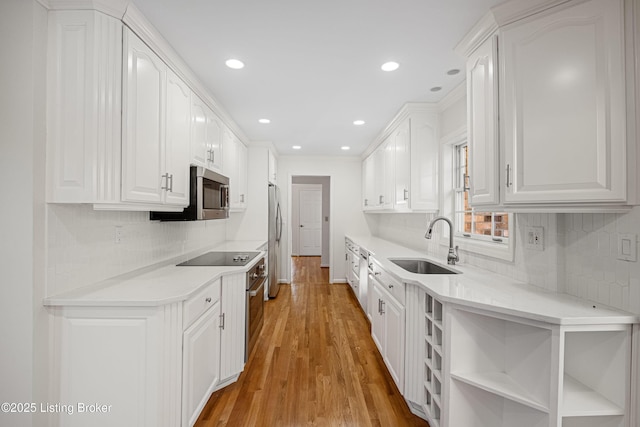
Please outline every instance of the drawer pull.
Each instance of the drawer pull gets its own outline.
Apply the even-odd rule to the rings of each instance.
[[[393,284],[389,284],[388,287],[390,289],[391,289],[395,286]]]
[[[208,297],[205,299],[206,303],[210,303],[212,301],[211,297]]]

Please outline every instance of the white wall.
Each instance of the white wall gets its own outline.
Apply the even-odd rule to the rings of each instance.
[[[3,200],[0,218],[2,229],[0,236],[0,270],[2,274],[0,292],[0,402],[28,402],[42,400],[47,387],[46,366],[46,353],[41,355],[39,350],[46,349],[46,322],[42,323],[42,303],[44,264],[43,259],[44,223],[43,200],[44,167],[44,117],[46,22],[46,11],[35,1],[5,0],[0,3],[0,55],[2,62],[0,69],[0,182],[0,194]],[[39,416],[27,414],[7,414],[0,412],[0,425],[23,426],[37,425]]]
[[[361,159],[356,157],[315,157],[281,156],[278,161],[278,184],[281,190],[281,204],[285,221],[283,234],[282,257],[280,280],[290,282],[291,265],[289,245],[291,241],[290,230],[290,207],[291,202],[290,191],[292,177],[297,175],[314,176],[329,176],[331,181],[331,205],[330,268],[330,281],[345,281],[344,260],[344,239],[345,233],[360,234],[370,234],[365,218],[360,206],[361,182]]]

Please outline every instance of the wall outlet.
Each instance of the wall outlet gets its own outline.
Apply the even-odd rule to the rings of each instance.
[[[530,226],[525,228],[525,248],[534,250],[543,251],[544,249],[544,228],[540,226]]]
[[[115,227],[114,240],[115,244],[119,244],[122,242],[123,234],[122,226],[117,226]]]
[[[637,238],[636,234],[618,234],[617,245],[617,259],[626,261],[637,262]]]

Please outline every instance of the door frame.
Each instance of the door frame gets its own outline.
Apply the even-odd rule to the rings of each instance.
[[[328,173],[322,174],[289,173],[287,179],[287,211],[286,216],[287,238],[287,250],[286,259],[287,271],[291,274],[292,265],[291,256],[292,258],[293,228],[292,214],[293,202],[293,178],[301,176],[309,177],[328,178],[329,182],[329,236],[328,240],[329,246],[329,283],[334,284],[332,273],[334,270],[334,262],[333,257],[334,251],[333,236],[334,232],[333,228],[334,204],[334,180],[332,175]]]

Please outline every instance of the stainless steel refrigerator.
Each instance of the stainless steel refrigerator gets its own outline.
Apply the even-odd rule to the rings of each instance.
[[[269,184],[269,189],[268,193],[269,203],[268,213],[269,217],[268,222],[268,272],[269,298],[275,298],[279,290],[278,275],[280,247],[280,242],[282,235],[282,229],[283,223],[279,199],[279,190],[277,186],[273,184]]]

